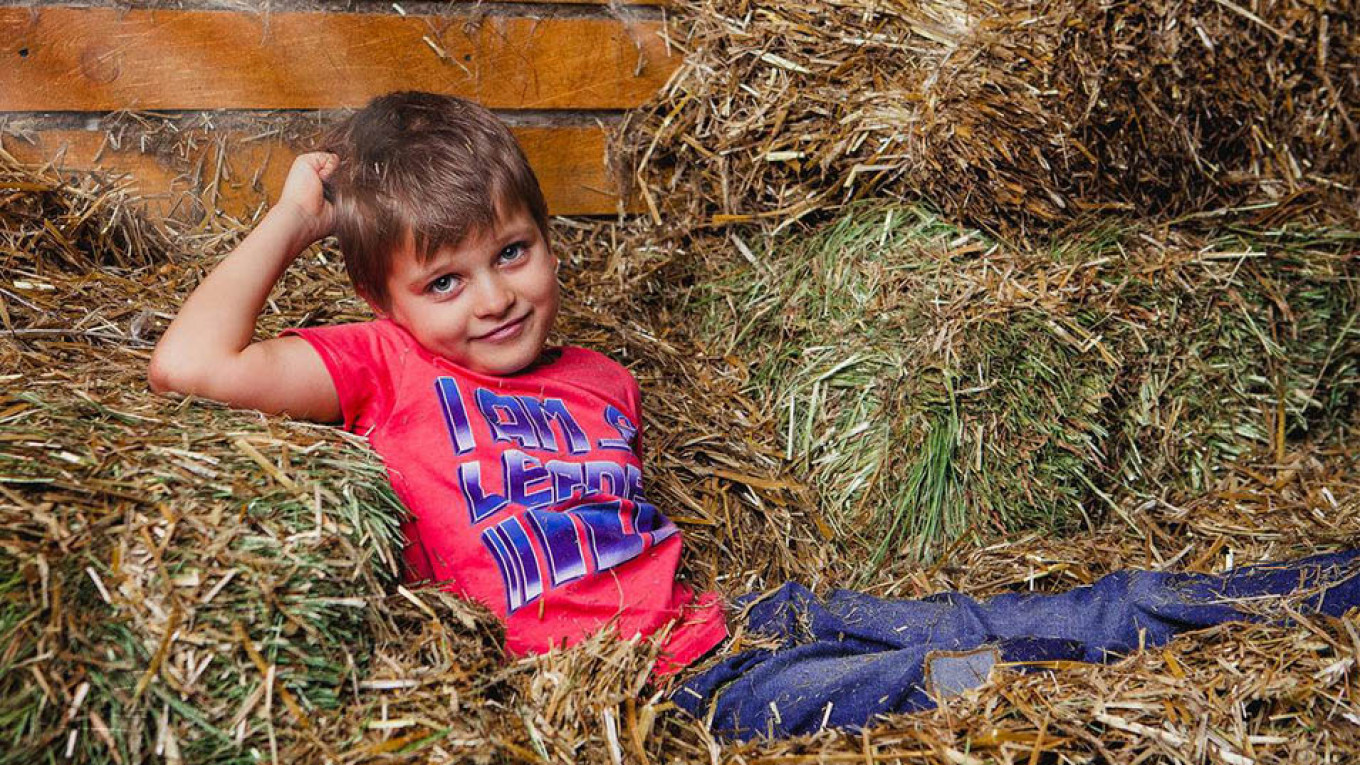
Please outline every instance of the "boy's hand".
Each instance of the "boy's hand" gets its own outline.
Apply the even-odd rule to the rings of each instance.
[[[155,348],[148,372],[153,390],[172,391],[204,397],[232,405],[323,422],[338,422],[342,414],[337,391],[323,361],[304,339],[288,337],[252,342],[256,320],[273,286],[297,256],[311,244],[330,233],[334,226],[334,209],[324,195],[324,182],[338,167],[338,157],[324,152],[300,155],[292,165],[279,200],[260,224],[226,257],[191,294]]]
[[[338,167],[338,156],[321,151],[299,155],[293,162],[278,201],[273,209],[293,215],[307,240],[304,245],[318,240],[332,233],[334,226],[334,208],[324,195],[324,182]]]

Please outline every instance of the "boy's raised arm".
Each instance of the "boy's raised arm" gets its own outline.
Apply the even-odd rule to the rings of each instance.
[[[252,343],[256,321],[272,288],[294,259],[312,243],[330,233],[334,221],[333,210],[323,194],[323,181],[334,171],[336,159],[332,154],[315,153],[299,156],[292,167],[280,198],[257,227],[202,282],[186,300],[155,348],[148,371],[151,387],[158,392],[179,392],[219,401],[229,405],[323,422],[336,422],[342,417],[335,385],[317,352],[302,338],[286,337]]]

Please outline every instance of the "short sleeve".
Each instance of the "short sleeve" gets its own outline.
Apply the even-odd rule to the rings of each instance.
[[[408,345],[388,322],[376,321],[318,327],[288,329],[281,334],[296,336],[308,342],[319,354],[332,379],[339,397],[344,429],[365,436],[385,421],[394,404],[396,381],[409,350]]]

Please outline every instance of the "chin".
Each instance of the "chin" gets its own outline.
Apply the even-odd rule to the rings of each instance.
[[[499,355],[495,358],[482,358],[474,365],[470,365],[474,370],[484,374],[499,376],[504,376],[517,373],[532,365],[538,358],[542,349],[541,345],[530,350]]]

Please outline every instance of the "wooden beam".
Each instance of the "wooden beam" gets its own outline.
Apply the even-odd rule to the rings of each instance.
[[[226,132],[215,134],[182,155],[144,153],[133,147],[112,149],[102,131],[47,130],[34,133],[35,143],[0,135],[0,145],[22,162],[38,164],[50,161],[62,171],[101,171],[128,176],[128,184],[156,214],[189,217],[201,209],[217,209],[244,219],[263,204],[276,199],[296,152],[280,141],[243,141],[241,135]],[[618,190],[606,168],[606,135],[598,127],[512,127],[539,179],[552,215],[610,215],[618,211]]]
[[[0,8],[0,111],[103,111],[118,110],[313,109],[360,106],[373,97],[393,90],[427,90],[471,98],[493,109],[619,109],[635,107],[652,97],[679,64],[679,56],[669,56],[657,22],[624,23],[614,19],[420,16],[311,12],[257,14],[228,11],[130,10],[42,6]]]
[[[474,7],[479,3],[513,3],[527,5],[543,5],[547,6],[560,5],[593,6],[618,6],[624,8],[649,6],[653,8],[668,5],[670,0],[627,0],[617,3],[612,0],[461,0],[465,5]],[[458,5],[457,0],[444,0],[450,5]]]

